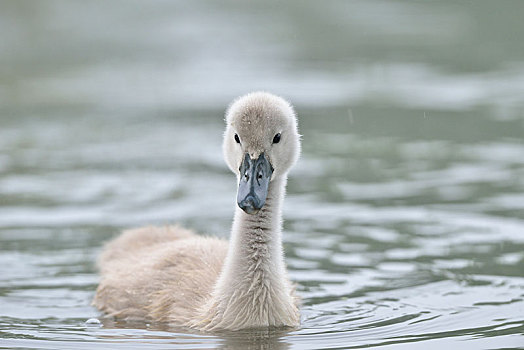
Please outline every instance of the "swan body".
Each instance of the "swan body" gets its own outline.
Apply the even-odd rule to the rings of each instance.
[[[93,302],[101,311],[120,319],[157,321],[202,330],[235,330],[247,328],[295,326],[300,324],[299,300],[287,275],[282,248],[281,231],[282,221],[281,212],[288,172],[299,156],[300,145],[295,114],[290,104],[281,98],[268,93],[258,92],[243,96],[232,103],[227,112],[223,148],[224,157],[229,167],[237,176],[239,187],[230,241],[209,237],[204,237],[177,226],[147,227],[129,230],[107,244],[98,260],[102,278]]]

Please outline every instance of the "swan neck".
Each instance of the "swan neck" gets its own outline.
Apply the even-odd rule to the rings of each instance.
[[[253,279],[269,280],[273,284],[278,284],[282,282],[285,276],[285,269],[281,236],[282,215],[281,210],[286,184],[286,179],[275,179],[270,183],[265,205],[257,214],[247,214],[237,206],[233,223],[228,254],[223,269],[221,279],[225,287],[231,283],[240,287],[244,283],[249,286],[253,283]]]
[[[286,179],[271,180],[265,204],[259,212],[251,215],[246,213],[237,207],[235,213],[228,253],[218,280],[209,303],[203,308],[203,318],[207,329],[213,329],[224,328],[233,329],[268,326],[296,325],[299,321],[299,314],[292,286],[288,279],[284,261],[281,238],[281,208],[285,190]]]
[[[282,260],[282,245],[281,241],[282,219],[282,215],[281,211],[286,182],[284,178],[270,182],[268,193],[264,207],[257,214],[248,214],[239,208],[236,208],[232,231],[231,243],[234,244],[236,249],[240,249],[245,253],[250,254],[262,249],[270,249],[269,255],[260,257],[270,259],[273,263],[277,258]]]

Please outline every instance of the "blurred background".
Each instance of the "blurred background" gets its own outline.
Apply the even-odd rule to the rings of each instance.
[[[228,348],[271,348],[296,349],[380,347],[490,349],[524,346],[524,20],[523,1],[276,1],[254,2],[220,1],[0,1],[0,347],[17,348],[125,347]],[[303,156],[290,177],[284,212],[285,246],[288,266],[303,298],[302,328],[294,331],[205,336],[148,324],[122,324],[105,321],[102,328],[84,322],[101,315],[89,305],[98,281],[95,260],[104,242],[126,228],[138,225],[181,223],[202,233],[228,237],[235,200],[235,177],[226,169],[221,152],[224,110],[235,97],[254,90],[270,91],[289,99],[296,109],[303,138]]]

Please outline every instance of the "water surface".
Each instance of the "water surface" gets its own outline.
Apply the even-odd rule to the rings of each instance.
[[[426,3],[402,1],[269,2],[265,5],[203,2],[33,2],[5,1],[0,4],[0,118],[0,348],[48,349],[267,348],[283,349],[420,348],[500,349],[524,347],[524,52],[521,2],[450,2]],[[128,227],[180,223],[201,233],[228,237],[234,206],[236,181],[221,158],[224,107],[236,96],[260,88],[284,95],[296,105],[303,142],[303,156],[290,177],[284,211],[284,244],[289,271],[303,299],[302,322],[300,329],[204,334],[149,323],[85,322],[101,316],[90,304],[99,278],[94,264],[104,242]]]

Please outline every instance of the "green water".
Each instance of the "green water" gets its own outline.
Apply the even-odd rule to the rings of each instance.
[[[169,348],[186,349],[346,349],[368,347],[387,349],[495,349],[524,348],[524,39],[524,2],[366,1],[173,2],[103,1],[0,1],[0,348],[17,349]],[[295,105],[303,138],[303,156],[290,177],[284,211],[286,262],[303,300],[301,329],[293,330],[248,331],[220,334],[202,334],[155,324],[102,321],[102,326],[85,322],[102,316],[90,304],[99,278],[94,264],[104,242],[125,228],[148,224],[180,223],[203,233],[228,237],[234,207],[235,181],[222,159],[223,110],[234,97],[253,90],[266,90],[285,96]]]

